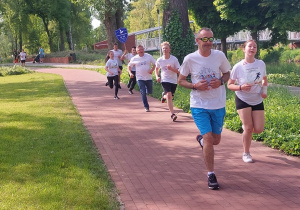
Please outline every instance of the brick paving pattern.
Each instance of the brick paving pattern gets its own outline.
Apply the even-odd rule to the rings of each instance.
[[[69,69],[53,68],[49,69],[39,69],[38,71],[58,74],[62,75],[70,95],[94,141],[120,194],[120,198],[124,204],[126,210],[145,210],[206,209],[300,209],[300,158],[285,155],[280,152],[264,146],[258,142],[252,142],[251,153],[255,163],[243,163],[242,158],[242,145],[241,134],[224,129],[220,145],[215,147],[215,170],[220,186],[220,190],[213,191],[208,189],[206,176],[207,172],[202,158],[201,149],[194,137],[199,133],[190,114],[186,113],[179,109],[175,109],[178,114],[178,122],[172,122],[166,104],[162,104],[159,100],[148,97],[151,112],[145,113],[139,93],[134,90],[134,95],[129,95],[125,83],[119,91],[120,100],[113,99],[114,91],[105,86],[106,77],[94,71]]]

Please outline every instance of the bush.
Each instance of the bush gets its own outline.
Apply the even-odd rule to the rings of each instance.
[[[14,65],[13,67],[0,67],[0,76],[15,75],[25,74],[29,73],[33,73],[34,72],[30,70],[18,65]]]
[[[244,53],[242,49],[240,48],[234,51],[232,51],[232,52],[231,60],[228,61],[232,62],[234,64],[235,64],[242,60],[243,58],[244,60]]]
[[[276,48],[278,49],[266,50],[260,50],[260,59],[261,59],[265,62],[278,62],[280,59],[281,52],[284,50],[281,48]]]
[[[280,62],[295,62],[295,58],[298,56],[300,56],[300,49],[292,50],[288,49],[290,50],[286,50],[283,52],[282,53],[280,57]]]

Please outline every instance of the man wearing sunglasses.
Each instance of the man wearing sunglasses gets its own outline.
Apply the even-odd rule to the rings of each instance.
[[[224,83],[228,81],[231,67],[224,53],[220,51],[212,49],[214,39],[212,30],[208,28],[203,28],[197,33],[196,40],[198,46],[198,50],[186,56],[180,68],[180,74],[178,80],[178,84],[186,88],[192,89],[190,96],[190,105],[193,118],[201,134],[196,137],[203,151],[204,162],[208,171],[208,187],[213,190],[220,189],[214,171],[214,145],[218,145],[220,143],[225,113],[226,93]],[[187,81],[186,79],[190,73],[192,82]]]

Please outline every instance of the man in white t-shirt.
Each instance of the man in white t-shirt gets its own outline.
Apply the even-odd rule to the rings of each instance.
[[[22,51],[19,55],[21,60],[21,64],[24,68],[25,67],[26,57],[27,55],[25,51],[24,50],[23,48]]]
[[[169,42],[163,42],[161,45],[163,56],[157,59],[155,73],[157,82],[161,82],[161,84],[163,88],[162,98],[161,100],[163,104],[167,98],[167,103],[169,110],[171,113],[171,118],[174,122],[177,118],[176,114],[174,112],[173,106],[173,102],[172,100],[176,90],[177,86],[177,76],[179,73],[180,63],[179,65],[178,59],[174,56],[170,54],[170,50],[171,51]],[[161,69],[161,76],[159,76],[159,69]]]
[[[142,99],[146,113],[150,111],[148,102],[146,94],[152,94],[153,84],[152,78],[152,74],[155,68],[155,60],[150,54],[146,53],[144,53],[144,48],[141,44],[137,47],[137,51],[138,55],[134,56],[130,61],[128,65],[128,71],[130,75],[130,77],[133,77],[132,69],[135,65],[136,69],[136,76]]]
[[[212,30],[208,28],[202,28],[197,35],[196,41],[198,45],[198,49],[197,51],[186,56],[180,69],[180,74],[178,80],[179,85],[192,90],[190,96],[190,105],[193,118],[201,134],[196,137],[196,138],[203,150],[203,156],[208,172],[208,185],[210,189],[220,189],[214,171],[214,145],[218,145],[220,143],[225,114],[226,94],[224,83],[228,81],[231,67],[223,52],[216,50],[212,50],[213,41],[214,39]],[[187,81],[186,79],[190,73],[192,82]]]
[[[136,84],[136,70],[134,65],[131,70],[131,71],[133,75],[133,77],[130,77],[129,81],[127,85],[127,86],[129,89],[129,94],[133,94],[133,93],[132,89],[133,90]],[[131,50],[131,53],[128,53],[127,49],[125,50],[123,55],[121,56],[121,60],[122,60],[126,59],[128,62],[129,63],[131,59],[132,58],[137,55],[136,48],[134,45]]]

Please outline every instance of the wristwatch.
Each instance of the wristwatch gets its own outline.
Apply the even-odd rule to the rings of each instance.
[[[225,84],[223,79],[221,77],[220,82],[221,80],[221,85],[224,85]]]

